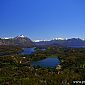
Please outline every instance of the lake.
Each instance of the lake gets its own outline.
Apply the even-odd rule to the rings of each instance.
[[[23,48],[23,51],[19,54],[30,54],[36,51],[35,48]],[[42,48],[44,49],[39,49],[43,51],[47,49]]]
[[[32,54],[30,53],[37,51],[33,49],[35,48],[23,48],[23,51],[19,54]]]
[[[47,67],[45,68],[49,67],[54,67],[58,65],[59,63],[60,65],[60,62],[58,58],[50,57],[48,57],[42,60],[36,61],[29,63],[33,66],[34,66]],[[33,49],[35,48],[23,48],[23,52],[19,53],[22,54],[30,54],[36,51],[36,50]],[[43,50],[45,50],[44,48]]]
[[[51,58],[48,57],[46,58],[45,59],[33,62],[29,63],[33,66],[37,66],[44,67],[54,67],[60,64],[60,62],[58,58],[53,58],[49,57]]]

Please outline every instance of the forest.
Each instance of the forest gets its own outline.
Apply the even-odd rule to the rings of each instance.
[[[40,48],[38,47],[36,47],[36,51],[31,54],[23,55],[22,55],[18,53],[22,51],[22,48],[17,46],[0,46],[0,85],[83,85],[85,82],[78,83],[76,84],[72,82],[75,81],[85,81],[85,48],[70,48],[58,46],[47,46],[45,49],[47,50],[40,50]],[[61,63],[54,68],[44,68],[37,66],[35,67],[29,64],[31,61],[35,61],[44,59],[45,58],[49,56],[54,57],[58,57]]]

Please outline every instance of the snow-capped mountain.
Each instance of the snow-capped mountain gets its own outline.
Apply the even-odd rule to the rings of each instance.
[[[68,38],[63,39],[65,38],[56,38],[54,39],[49,41],[45,41],[35,42],[36,45],[56,45],[70,47],[84,47],[85,45],[85,40],[84,39],[76,38],[66,39]]]
[[[34,46],[34,44],[31,40],[31,39],[28,38],[23,35],[19,35],[19,36],[12,38],[8,38],[4,37],[6,38],[1,38],[0,41],[0,45],[18,45],[24,47],[29,47]]]
[[[34,40],[34,42],[40,42],[45,41],[43,42],[48,41],[52,41],[50,40]]]
[[[0,45],[18,45],[24,47],[29,47],[33,46],[37,45],[35,46],[40,45],[54,45],[65,46],[69,46],[67,47],[72,46],[85,46],[85,38],[73,38],[69,39],[65,38],[54,38],[51,40],[35,40],[33,41],[27,37],[23,35],[19,35],[19,36],[12,38],[14,37],[8,37],[0,38]]]
[[[32,40],[35,42],[39,42],[44,40]]]
[[[67,40],[67,38],[53,38],[53,40]]]
[[[17,37],[25,38],[25,36],[23,35],[20,35],[18,36]]]

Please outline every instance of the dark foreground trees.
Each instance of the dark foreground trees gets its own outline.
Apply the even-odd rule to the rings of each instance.
[[[30,55],[18,55],[18,54],[16,55],[12,54],[14,55],[10,55],[8,56],[9,55],[0,56],[0,84],[3,85],[76,85],[72,82],[75,81],[85,81],[85,48],[61,48],[51,47],[46,50],[44,51],[39,51],[34,53]],[[42,68],[38,66],[36,67],[31,66],[31,65],[27,63],[30,62],[34,60],[44,59],[42,58],[48,55],[51,56],[51,55],[54,56],[52,55],[59,57],[59,58],[61,62],[60,66],[58,68],[57,66],[54,68]],[[79,85],[83,85],[81,84],[76,84]],[[41,57],[38,56],[42,55],[41,56]]]

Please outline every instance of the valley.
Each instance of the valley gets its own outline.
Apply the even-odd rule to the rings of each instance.
[[[56,46],[45,46],[44,50],[40,49],[43,48],[38,46],[39,47],[28,48],[29,49],[31,49],[30,52],[27,49],[27,48],[24,51],[23,48],[18,46],[0,46],[0,84],[3,85],[76,85],[72,82],[76,80],[79,81],[84,81],[85,77],[85,48],[75,48]],[[30,64],[32,62],[37,62],[37,64],[36,65]],[[43,66],[50,65],[49,67],[42,67],[43,63],[45,65]],[[54,63],[56,62],[58,58],[60,62],[59,63]],[[55,66],[53,67],[50,66],[55,64]],[[34,49],[36,50],[36,51],[31,50]],[[45,63],[44,61],[45,58]],[[49,65],[48,63],[49,61]],[[24,52],[25,51],[27,52]],[[25,53],[27,54],[24,54]],[[47,59],[49,60],[46,60]]]

